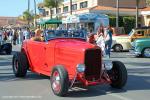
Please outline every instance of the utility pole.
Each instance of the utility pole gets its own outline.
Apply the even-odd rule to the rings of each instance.
[[[136,0],[136,28],[138,28],[138,22],[139,10],[138,12],[139,6],[139,0]]]
[[[28,0],[28,14],[30,11],[30,0]],[[31,26],[29,25],[30,23],[30,18],[28,18],[28,26]]]
[[[34,21],[35,19],[34,23],[35,27],[37,27],[36,16],[37,15],[36,10],[36,0],[34,0],[34,9],[35,13],[35,17]]]
[[[72,16],[72,0],[70,0],[70,13]]]
[[[119,26],[119,0],[116,0],[116,6],[117,10],[116,15],[116,28],[120,27]]]
[[[59,1],[55,0],[55,4],[56,10],[56,19],[58,19],[58,2]]]

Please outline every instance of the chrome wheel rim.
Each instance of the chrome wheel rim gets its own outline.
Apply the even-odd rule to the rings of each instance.
[[[61,89],[60,76],[58,71],[55,71],[52,76],[52,81],[51,79],[52,83],[52,89],[53,89],[55,93],[59,93]]]
[[[150,57],[150,48],[146,48],[144,51],[144,56],[146,57]]]
[[[122,49],[123,48],[119,45],[118,45],[115,47],[116,51],[121,51]]]

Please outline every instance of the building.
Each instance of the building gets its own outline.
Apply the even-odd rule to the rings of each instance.
[[[0,27],[6,27],[10,26],[19,27],[23,25],[26,25],[27,23],[23,21],[19,20],[18,21],[18,17],[8,17],[0,16]]]
[[[58,7],[57,14],[55,8],[52,9],[51,13],[50,12],[49,8],[45,8],[45,7],[42,8],[44,13],[44,17],[43,18],[41,18],[45,20],[50,18],[50,15],[52,13],[54,19],[57,15],[58,16],[63,19],[64,18],[71,14],[71,9],[72,7],[72,14],[76,14],[89,13],[99,13],[103,14],[116,15],[116,0],[72,0],[72,6],[71,8],[70,5],[70,0],[64,0],[64,2]],[[120,6],[119,12],[120,16],[135,16],[136,14],[136,0],[119,0],[119,8]],[[146,5],[146,0],[140,0],[139,5],[139,14],[141,18],[141,21],[143,25],[148,26],[150,25],[150,8],[147,8]]]
[[[16,24],[17,17],[0,17],[0,27],[5,26],[5,25]]]

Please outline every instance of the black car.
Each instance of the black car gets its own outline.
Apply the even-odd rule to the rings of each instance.
[[[0,53],[4,53],[10,55],[12,51],[12,44],[8,42],[0,41]]]

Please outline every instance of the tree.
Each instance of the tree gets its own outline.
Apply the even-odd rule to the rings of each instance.
[[[23,12],[23,19],[26,21],[32,21],[34,17],[32,13],[27,10]]]
[[[44,6],[50,9],[50,17],[52,20],[53,13],[52,12],[52,8],[56,8],[56,12],[59,12],[57,11],[58,9],[59,4],[63,1],[61,0],[44,0]]]

